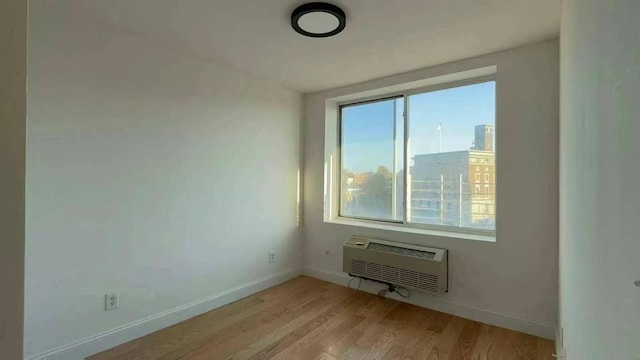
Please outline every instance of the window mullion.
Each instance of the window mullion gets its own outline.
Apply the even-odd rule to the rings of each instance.
[[[403,103],[404,107],[403,114],[403,133],[404,137],[403,142],[403,158],[404,162],[403,167],[404,174],[403,175],[404,182],[403,191],[403,203],[404,207],[403,212],[403,223],[405,224],[409,222],[411,209],[410,198],[411,186],[410,179],[409,162],[408,158],[409,154],[409,121],[408,117],[409,111],[409,98],[405,93],[403,96],[404,100]]]
[[[397,221],[397,98],[393,102],[393,148],[392,173],[392,203],[391,201],[392,214],[391,218],[395,221]]]

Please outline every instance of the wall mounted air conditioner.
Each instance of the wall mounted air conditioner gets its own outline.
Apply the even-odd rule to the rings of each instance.
[[[346,239],[343,249],[343,271],[353,276],[357,276],[395,285],[398,285],[433,294],[440,294],[448,291],[448,250],[405,244],[358,236],[351,236]]]

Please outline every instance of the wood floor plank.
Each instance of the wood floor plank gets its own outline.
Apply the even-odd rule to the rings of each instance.
[[[520,360],[536,360],[537,356],[537,350],[536,337],[526,334],[515,332],[514,337],[513,346],[516,354],[516,358]]]
[[[259,352],[264,351],[268,352],[273,350],[275,345],[298,329],[329,310],[346,297],[346,294],[335,294],[331,299],[324,297],[318,300],[324,305],[314,308],[310,308],[305,314],[294,319],[288,322],[282,326],[276,329],[266,329],[270,332],[263,336],[252,343],[238,350],[226,358],[232,360],[248,359],[256,356]]]
[[[352,345],[354,345],[368,327],[384,318],[397,304],[393,301],[375,296],[371,295],[371,300],[367,305],[357,311],[356,315],[364,319],[356,324],[345,324],[331,333],[327,336],[318,340],[315,346],[322,348],[327,353],[335,357],[339,357]]]
[[[394,359],[412,359],[413,355],[416,351],[417,345],[426,337],[428,337],[434,333],[428,330],[428,325],[430,321],[437,313],[433,311],[415,306],[412,306],[407,309],[407,313],[411,316],[410,320],[405,323],[401,328],[397,329],[397,336],[393,346],[389,352],[385,356],[385,358]]]
[[[494,358],[501,359],[526,360],[535,359],[537,356],[535,342],[531,342],[531,338],[535,339],[535,337],[507,329],[495,328],[496,332],[496,346],[492,351],[489,360]]]
[[[189,334],[188,344],[175,348],[169,345],[162,348],[157,348],[153,358],[163,360],[186,359],[198,359],[200,354],[205,352],[217,346],[216,354],[226,354],[232,346],[243,346],[237,342],[245,339],[249,336],[254,335],[259,328],[255,324],[267,324],[278,319],[289,319],[304,313],[306,304],[315,301],[314,306],[318,305],[319,292],[313,289],[309,289],[294,296],[280,299],[275,305],[267,307],[262,311],[250,317],[233,319],[221,325],[213,326],[197,333],[193,332]]]
[[[537,360],[552,360],[555,358],[551,355],[555,353],[555,343],[550,340],[539,338],[536,339],[537,349]]]
[[[286,312],[277,314],[273,318],[265,319],[254,326],[251,324],[244,324],[243,326],[232,329],[214,340],[210,340],[199,348],[184,356],[187,359],[197,360],[201,359],[205,360],[209,358],[209,353],[215,349],[216,352],[222,354],[231,354],[236,353],[240,350],[245,350],[250,349],[252,344],[259,344],[260,340],[273,336],[277,337],[290,332],[297,323],[306,321],[305,317],[318,306],[326,305],[326,299],[318,298],[313,301],[302,306],[293,308]]]
[[[316,358],[316,360],[338,360],[338,359],[331,355],[326,353],[322,353],[321,355]]]
[[[367,352],[362,355],[361,360],[375,360],[384,359],[386,354],[390,351],[393,346],[396,339],[396,335],[392,332],[385,332],[382,336],[377,339],[367,350]]]
[[[356,360],[361,359],[363,355],[367,353],[368,350],[369,349],[355,344],[349,347],[339,358],[341,360]]]
[[[346,333],[334,333],[323,342],[326,349],[325,351],[335,357],[340,357],[363,336],[368,328],[381,320],[391,312],[398,305],[395,301],[388,299],[379,297],[375,297],[375,304],[359,311],[358,315],[363,316],[365,319],[357,325],[348,329]]]
[[[368,299],[358,296],[352,296],[336,304],[330,309],[306,323],[279,341],[273,344],[252,357],[250,359],[269,359],[277,355],[286,350],[293,351],[300,351],[300,347],[311,345],[312,342],[317,341],[318,337],[318,333],[322,334],[327,333],[327,330],[331,330],[331,327],[327,327],[335,318],[342,314],[343,317],[347,317],[354,316],[350,309],[354,304],[358,306]],[[292,350],[292,348],[298,346],[298,350]],[[356,318],[361,317],[356,314]]]
[[[458,340],[467,322],[467,320],[458,317],[452,316],[449,322],[438,338],[437,342],[434,346],[428,359],[431,360],[442,360],[449,359],[450,354]]]
[[[449,323],[453,316],[445,313],[437,312],[429,323],[428,326],[428,330],[438,334],[442,333]]]
[[[386,316],[385,316],[378,322],[368,327],[360,338],[356,343],[358,345],[367,348],[371,348],[381,341],[386,341],[391,336],[395,336],[391,330],[396,330],[404,325],[410,318],[411,314],[407,314],[407,308],[411,306],[410,304],[397,303]]]
[[[427,331],[421,335],[415,346],[410,347],[406,347],[404,350],[403,360],[427,360],[436,344],[440,334],[434,332],[429,330],[425,330]]]
[[[326,318],[322,324],[304,336],[300,338],[282,352],[273,357],[275,359],[294,359],[298,358],[303,359],[308,353],[307,349],[318,342],[323,338],[329,335],[340,328],[340,326],[355,326],[365,318],[357,314],[358,309],[371,301],[369,296],[364,297],[355,295],[350,303],[335,307],[332,312],[323,317]]]
[[[286,335],[298,326],[313,319],[315,313],[322,311],[339,299],[346,298],[346,293],[331,292],[327,294],[317,293],[309,293],[309,298],[301,297],[295,299],[270,315],[256,321],[248,321],[237,326],[226,330],[224,335],[209,341],[197,350],[191,352],[183,358],[196,360],[209,358],[209,354],[214,348],[217,353],[227,355],[249,347],[253,344],[272,336]]]
[[[492,326],[484,324],[481,324],[479,337],[476,343],[471,351],[470,358],[474,360],[491,360],[491,352],[494,348],[496,340],[496,328]]]
[[[553,342],[529,335],[487,325],[355,290],[307,277],[301,276],[285,283],[250,296],[220,308],[90,357],[89,360],[214,360],[219,359],[242,360],[248,359],[313,360],[393,359],[410,360],[462,360],[549,360],[554,350]]]
[[[480,335],[481,325],[480,323],[473,321],[467,321],[465,326],[449,357],[450,360],[467,360],[471,359],[472,350],[477,342]]]

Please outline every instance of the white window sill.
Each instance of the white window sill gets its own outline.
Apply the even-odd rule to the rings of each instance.
[[[325,223],[329,223],[352,226],[378,229],[401,232],[434,236],[453,238],[471,240],[490,242],[495,242],[496,240],[495,234],[491,235],[481,234],[477,234],[470,232],[455,232],[413,227],[409,225],[388,223],[383,223],[375,221],[339,217],[335,219],[324,220]]]

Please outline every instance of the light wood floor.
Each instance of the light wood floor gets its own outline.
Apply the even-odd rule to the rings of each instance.
[[[297,359],[303,360],[358,359],[368,360],[379,359],[464,359],[481,360],[552,359],[553,345],[551,341],[469,320],[365,293],[307,277],[301,276],[278,286],[253,295],[223,307],[93,356],[90,360],[179,359],[199,360],[224,359]]]

